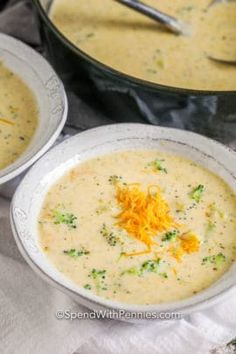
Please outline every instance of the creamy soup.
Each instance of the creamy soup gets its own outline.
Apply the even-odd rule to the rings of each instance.
[[[112,0],[54,0],[51,12],[52,21],[65,36],[79,48],[99,61],[117,70],[135,77],[153,82],[171,86],[193,89],[214,90],[236,90],[236,66],[213,62],[207,56],[216,55],[223,58],[232,57],[236,58],[236,2],[230,2],[208,7],[212,0],[148,0],[144,2],[188,23],[193,30],[190,36],[178,36],[165,30],[152,20]]]
[[[3,169],[14,162],[26,149],[36,129],[38,118],[38,110],[35,97],[31,91],[21,79],[0,62],[0,139],[0,170]]]
[[[148,151],[125,151],[92,159],[80,164],[65,175],[49,190],[42,207],[38,222],[40,243],[43,251],[48,258],[59,271],[78,285],[105,298],[127,303],[142,304],[154,304],[183,299],[191,296],[210,286],[228,270],[236,256],[236,198],[233,192],[220,178],[192,162],[181,157],[147,150]]]

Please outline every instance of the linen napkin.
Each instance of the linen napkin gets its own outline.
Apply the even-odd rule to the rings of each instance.
[[[234,346],[225,345],[236,336],[236,296],[232,296],[229,300],[205,311],[197,313],[177,321],[168,321],[134,324],[108,320],[60,320],[56,318],[57,311],[86,312],[87,310],[59,291],[51,287],[44,282],[30,269],[21,256],[14,241],[10,227],[9,218],[9,210],[10,200],[0,197],[0,353],[7,354],[80,354],[142,354],[207,354],[211,349],[215,353],[226,353],[231,354],[235,352]],[[0,14],[0,31],[16,36],[40,50],[42,49],[35,21],[31,11],[31,1],[17,0],[0,0],[0,10],[5,9]],[[68,123],[62,135],[66,136],[95,126],[115,122],[113,120],[93,108],[92,104],[88,105],[81,99],[69,93],[70,110]],[[231,139],[231,145],[236,147],[235,142]]]

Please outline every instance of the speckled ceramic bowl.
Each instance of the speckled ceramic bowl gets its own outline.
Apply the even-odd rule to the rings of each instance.
[[[125,150],[150,149],[169,152],[183,156],[192,160],[220,176],[236,192],[236,153],[220,144],[205,137],[185,131],[139,124],[116,124],[90,130],[77,135],[67,140],[50,151],[39,161],[31,169],[18,188],[12,202],[11,209],[11,223],[16,242],[22,254],[30,265],[41,277],[54,286],[73,297],[77,302],[95,310],[122,310],[126,315],[141,313],[144,319],[147,313],[178,312],[184,315],[210,306],[230,295],[236,283],[236,264],[233,265],[227,273],[209,288],[185,300],[176,302],[157,305],[132,305],[111,301],[95,295],[73,283],[59,272],[48,260],[39,247],[37,225],[37,218],[47,191],[54,184],[56,180],[77,164],[90,158],[112,152]]]
[[[45,59],[32,49],[21,42],[4,34],[0,34],[0,60],[12,71],[22,78],[35,95],[39,110],[39,122],[34,136],[30,144],[24,153],[12,164],[0,171],[0,193],[11,194],[13,188],[8,188],[10,185],[5,183],[13,179],[29,167],[52,146],[64,126],[67,116],[67,98],[62,83],[52,68]]]

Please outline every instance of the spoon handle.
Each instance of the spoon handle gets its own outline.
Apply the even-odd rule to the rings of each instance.
[[[164,13],[148,5],[147,5],[140,1],[136,0],[114,0],[117,2],[126,6],[155,20],[160,23],[166,27],[171,31],[177,34],[184,34],[184,27],[182,23],[175,18]]]

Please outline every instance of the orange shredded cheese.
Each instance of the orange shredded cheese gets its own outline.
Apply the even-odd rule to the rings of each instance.
[[[179,247],[170,247],[170,249],[169,250],[172,256],[173,257],[178,261],[176,262],[181,262],[182,258],[183,254],[184,256],[184,251],[182,247],[181,246]]]
[[[185,253],[189,253],[188,254],[199,251],[200,243],[200,242],[196,235],[190,232],[184,235],[180,238],[181,244],[181,246]]]
[[[146,244],[148,252],[151,252],[152,245],[155,244],[153,237],[157,235],[157,233],[165,231],[172,227],[177,227],[178,225],[170,214],[170,209],[167,202],[164,199],[158,186],[149,186],[147,193],[141,190],[139,184],[133,184],[125,187],[117,187],[116,198],[122,210],[120,214],[117,215],[118,220],[117,224],[124,229],[131,235]],[[139,252],[137,253],[132,253],[132,255],[143,254]]]
[[[182,261],[182,257],[187,253],[188,254],[196,252],[198,252],[200,247],[200,242],[196,235],[191,232],[188,232],[178,237],[179,242],[180,242],[178,246],[171,246],[168,251],[169,251],[172,256],[178,261],[176,262],[180,262]]]
[[[10,125],[14,125],[14,122],[13,122],[9,120],[4,118],[0,118],[0,122]]]

